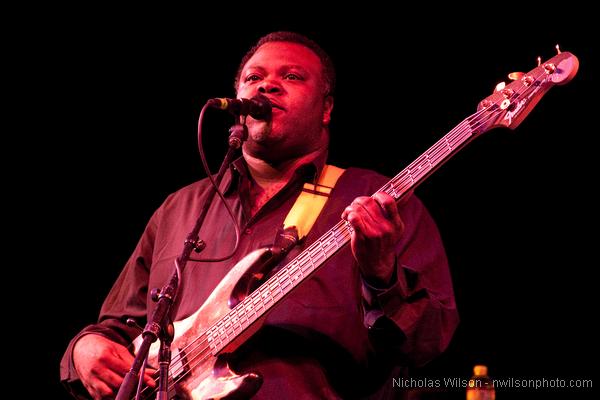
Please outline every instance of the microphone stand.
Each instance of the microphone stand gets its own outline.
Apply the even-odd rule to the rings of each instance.
[[[157,303],[150,320],[146,325],[142,334],[143,340],[135,357],[130,370],[126,375],[115,400],[128,400],[135,388],[140,370],[147,358],[150,347],[158,338],[162,341],[159,353],[159,384],[157,400],[168,400],[168,370],[171,356],[170,345],[174,334],[174,330],[170,315],[170,309],[177,293],[179,281],[179,271],[183,271],[190,257],[192,251],[200,252],[206,247],[206,243],[197,237],[216,192],[216,188],[211,185],[211,191],[207,197],[199,216],[192,230],[188,235],[184,243],[183,251],[176,261],[178,267],[166,285],[161,289],[152,289],[152,299]],[[215,179],[216,187],[220,186],[224,174],[236,155],[236,151],[248,137],[248,130],[245,124],[236,123],[230,128],[229,147]],[[242,117],[244,122],[246,117]]]

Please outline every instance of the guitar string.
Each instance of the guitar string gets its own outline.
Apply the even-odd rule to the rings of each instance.
[[[469,136],[474,137],[473,134],[503,110],[483,108],[466,118],[419,157],[376,192],[385,192],[396,198],[408,191],[413,186],[416,181],[429,173],[434,172],[434,168],[442,165],[436,161],[447,154],[451,154],[463,145],[467,144]],[[212,330],[228,316],[239,313],[242,309],[246,315],[247,311],[242,307],[238,308],[237,306],[214,324],[199,337],[195,339],[177,354],[172,363],[179,365],[171,375],[178,377],[174,379],[169,378],[169,391],[177,383],[196,367],[214,355],[205,353],[211,349],[211,345],[206,346],[199,350],[193,357],[189,357],[197,348],[207,343],[206,334]],[[346,244],[351,234],[349,227],[344,221],[340,221],[323,236],[334,235],[338,249]],[[521,91],[517,90],[515,91],[519,96],[537,87],[534,83],[538,82],[538,79],[544,75],[549,76],[541,65],[540,70],[540,75],[534,78],[532,84],[523,87]],[[292,261],[266,282],[264,286],[269,287],[269,281],[281,283],[277,279],[279,272],[286,271],[298,263],[298,268],[303,268],[299,261]],[[427,160],[430,168],[419,168],[414,175],[410,172],[419,164],[421,164],[423,160]],[[220,340],[221,349],[231,342],[227,333],[228,329],[224,331],[226,338],[225,340]],[[480,119],[479,116],[488,110],[488,119]],[[449,149],[449,153],[443,154],[442,143],[446,143],[445,147]],[[232,335],[236,338],[235,329],[235,323],[232,323]],[[295,285],[292,285],[287,292],[280,291],[284,296],[293,289]],[[310,248],[303,253],[309,254],[309,260],[312,264],[313,260],[310,256]],[[457,147],[452,145],[449,142],[456,142],[457,137],[459,139]],[[338,243],[338,236],[343,234],[342,243]],[[308,273],[314,273],[320,264]],[[429,156],[435,152],[435,159]],[[240,306],[244,305],[244,300],[238,305]],[[201,358],[193,365],[191,364],[199,358]],[[194,344],[195,348],[187,349]],[[315,243],[322,241],[320,237]],[[242,327],[240,333],[247,328]],[[347,229],[340,230],[343,226]],[[223,334],[218,334],[221,339]],[[273,307],[273,303],[267,307]],[[246,316],[246,322],[250,321]],[[251,321],[249,326],[255,322]],[[297,258],[302,257],[301,253]],[[185,357],[185,364],[182,357]],[[472,123],[475,127],[470,127]],[[399,189],[401,193],[396,193]],[[263,305],[264,309],[268,305]],[[224,341],[225,346],[221,346]],[[326,255],[326,259],[330,256]]]
[[[458,146],[467,141],[462,139],[472,135],[474,130],[469,127],[470,123],[469,120],[477,117],[486,110],[481,110],[467,118],[435,144],[426,152],[402,171],[387,184],[382,187],[378,192],[383,191],[387,192],[394,197],[399,196],[395,191],[400,190],[401,194],[408,189],[415,180],[421,178],[422,173],[428,169],[419,168],[413,175],[412,171],[424,158],[429,160],[431,167],[439,165],[437,163],[433,165],[440,156],[440,145],[446,142],[447,147],[451,153],[457,147],[450,144],[456,142],[457,137],[459,140]],[[180,378],[178,375],[185,371],[185,367],[189,367],[188,371],[190,371],[214,355],[205,353],[210,349],[210,345],[204,347],[193,356],[189,357],[197,348],[207,343],[206,337],[202,337],[197,339],[185,348],[187,349],[197,341],[195,348],[184,351],[187,360],[187,364],[183,365],[180,359],[178,369],[172,370],[172,375],[177,377],[174,381],[170,382],[170,388],[186,376],[190,372],[185,372]],[[343,245],[345,245],[350,234],[347,230],[343,230]],[[347,224],[341,221],[329,232],[338,230]],[[227,338],[221,341],[227,342],[229,338],[228,328],[223,332]],[[206,331],[205,334],[219,324],[225,318],[223,318]],[[232,324],[232,335],[235,335],[235,324]],[[289,266],[285,266],[282,270],[287,270]],[[429,155],[437,153],[433,158]],[[264,286],[270,286],[267,281]],[[327,237],[329,233],[322,236]],[[220,333],[220,338],[224,335]],[[312,263],[312,257],[309,258]]]
[[[398,197],[397,190],[401,191],[400,195],[412,186],[410,185],[420,178],[428,168],[420,168],[413,173],[417,166],[421,163],[423,159],[427,159],[431,167],[429,170],[438,165],[436,161],[444,154],[440,154],[440,144],[446,142],[447,147],[451,153],[457,147],[450,145],[459,139],[458,146],[467,141],[462,139],[473,135],[474,130],[470,128],[469,120],[477,117],[484,111],[482,110],[466,119],[448,134],[435,144],[426,152],[418,158],[387,184],[378,191],[383,191],[387,192],[394,197]],[[202,337],[195,340],[197,342],[195,348],[186,352],[187,364],[178,366],[180,370],[174,370],[172,375],[177,378],[171,381],[169,385],[170,389],[188,374],[192,370],[213,356],[213,354],[205,354],[210,349],[210,345],[204,347],[193,356],[189,357],[197,348],[207,343],[206,337]],[[348,230],[342,230],[342,245],[345,245],[351,234]],[[331,231],[336,231],[347,224],[340,221]],[[224,332],[226,338],[221,340],[227,344],[229,337],[228,332],[230,328],[226,328]],[[212,325],[208,332],[220,323],[223,319]],[[232,335],[235,335],[235,323],[233,323],[232,330]],[[270,286],[267,281],[264,286]],[[188,371],[185,371],[185,367],[189,367]],[[223,333],[218,336],[223,338]],[[177,376],[182,372],[184,372],[181,376]],[[431,158],[432,154],[437,154]],[[312,257],[309,258],[312,263]],[[287,266],[282,269],[287,269]]]
[[[207,360],[214,356],[212,353],[205,354],[210,349],[210,345],[205,347],[187,362],[188,363],[184,367],[188,367],[187,371],[184,369],[172,374],[172,376],[176,376],[176,379],[169,378],[169,392],[173,389],[175,385],[198,366]],[[338,248],[343,247],[347,242],[350,236],[349,230],[339,230],[333,234],[338,236],[335,240],[339,242],[339,236],[343,236],[340,244]],[[330,231],[344,227],[345,223],[341,220],[335,227],[330,230]],[[316,271],[318,267],[315,267],[309,274]],[[183,372],[181,376],[177,375]]]
[[[178,366],[179,371],[175,370],[172,375],[178,377],[170,382],[170,388],[186,376],[193,369],[214,355],[205,353],[210,349],[210,345],[203,348],[190,358],[189,355],[200,346],[207,343],[206,337],[195,339],[199,342],[194,349],[186,351],[187,364]],[[466,136],[472,135],[472,130],[469,132],[469,119],[481,114],[486,110],[481,110],[463,121],[443,138],[431,147],[425,155],[437,152],[439,146],[444,140],[448,143],[455,142],[457,137],[461,139]],[[409,173],[407,177],[404,173],[414,167],[420,158],[418,158],[415,162],[396,176],[391,182],[398,181],[394,184],[387,183],[379,191],[389,191],[389,194],[397,197],[396,191],[400,188],[400,190],[404,190],[403,183],[408,183],[407,188],[410,187],[409,181],[414,181],[415,175]],[[342,243],[337,245],[338,248],[346,244],[351,234],[348,229],[340,230],[343,227],[347,227],[344,221],[340,221],[337,225],[322,237],[328,237],[333,233],[336,243],[339,241],[339,236],[342,235]],[[207,332],[220,323],[224,319],[221,319],[210,328]],[[450,151],[454,150],[453,146],[449,145]],[[290,264],[281,270],[289,269]],[[271,286],[266,281],[264,286]],[[189,367],[188,371],[184,372],[185,367]],[[434,162],[439,156],[433,158]],[[182,376],[177,376],[184,371]],[[232,333],[235,334],[235,326]],[[311,263],[313,258],[309,257]],[[228,340],[229,335],[225,334]],[[294,262],[289,263],[293,266]]]
[[[228,315],[237,314],[238,320],[242,324],[251,324],[255,322],[258,315],[256,310],[260,308],[264,308],[265,304],[259,303],[248,312],[249,304],[256,302],[254,301],[261,297],[257,295],[257,290],[237,307],[231,310]],[[292,261],[269,280],[272,286],[274,280],[278,282],[280,290],[275,296],[288,294],[286,293],[290,291],[280,287],[281,282],[291,278],[292,274],[289,272],[296,271],[303,275],[305,274],[307,262]],[[180,351],[173,359],[173,364],[180,362],[182,357],[189,358],[189,354],[192,354],[199,346],[207,343],[206,334],[219,325],[227,325],[222,323],[225,317],[215,323],[202,335],[184,347]],[[225,329],[226,332],[231,332],[232,335],[236,333],[235,328],[240,327],[233,321],[230,326]],[[334,230],[338,227],[334,227],[327,233],[322,236],[322,238],[330,236],[333,240]],[[324,241],[320,239],[306,251],[312,250],[314,251],[318,244]],[[224,340],[217,340],[217,347],[223,344]],[[316,260],[317,256],[309,257],[309,261]],[[202,352],[209,348],[205,347],[199,351]],[[302,257],[301,253],[298,258]],[[225,336],[230,337],[226,333]],[[196,347],[189,348],[194,345]],[[242,326],[243,329],[247,328]]]
[[[401,187],[410,180],[413,180],[416,175],[409,173],[408,176],[404,176],[407,170],[413,169],[420,159],[417,160],[393,179],[392,178],[392,183],[387,190],[390,190],[392,195],[397,196],[396,192],[400,186],[401,190],[405,188]],[[452,150],[452,146],[450,143],[455,141],[458,132],[464,135],[465,130],[464,125],[469,125],[468,118],[462,122],[456,127],[448,134],[444,138],[448,144],[446,145]],[[439,146],[444,141],[439,141],[436,145],[432,146],[428,153],[424,153],[425,156],[429,156],[429,154],[436,155],[428,158],[434,162],[439,158]],[[242,324],[244,323],[241,311],[246,315],[245,320],[247,321],[251,320],[248,317],[248,313],[246,309],[247,304],[242,304],[242,306],[237,313],[236,309],[232,310],[229,314],[241,314],[238,317]],[[187,349],[191,346],[195,344],[192,342],[186,346],[188,347],[182,349],[183,353],[187,354],[196,349],[197,348]],[[223,326],[222,319],[213,325],[213,328],[221,323]],[[235,334],[236,323],[234,322],[232,327],[234,330],[231,334]],[[322,236],[326,237],[332,233],[330,232],[336,229],[334,228],[327,233]],[[285,268],[282,268],[282,273],[286,272],[289,269],[287,265]],[[275,276],[273,280],[281,280],[282,276]],[[202,339],[202,343],[206,342],[205,338],[200,337],[195,341]],[[386,185],[378,191],[382,191],[386,190]],[[481,114],[484,111],[481,111],[473,115]],[[174,363],[178,360],[174,358]],[[319,241],[321,242],[325,241],[320,239]],[[229,331],[229,328],[226,328],[226,331]],[[311,259],[315,259],[312,256]],[[294,265],[291,262],[290,265]],[[246,303],[252,303],[247,301]],[[253,319],[253,316],[249,317]],[[229,336],[226,333],[225,336]],[[255,312],[254,310],[251,311]]]
[[[403,189],[402,185],[411,179],[408,177],[401,177],[402,174],[408,170],[409,170],[412,165],[410,166],[396,176],[392,181],[399,181],[390,185],[389,189],[392,193],[389,194],[397,194],[395,193],[400,187],[401,191]],[[454,142],[456,138],[456,133],[463,133],[465,132],[464,128],[462,131],[463,126],[468,124],[468,120],[465,120],[451,131],[445,136],[448,142]],[[183,354],[188,354],[192,352],[197,349],[197,347],[190,349],[188,348],[196,343],[193,342],[201,340],[201,344],[206,343],[206,337],[199,337],[194,341],[187,345],[185,348],[181,349]],[[332,231],[336,230],[337,226],[329,230],[329,232],[323,235],[323,237],[330,235]],[[247,315],[248,313],[245,308],[243,303],[240,309],[243,313]],[[285,272],[289,269],[288,266],[285,267],[280,270],[283,272],[279,275],[285,275]],[[429,150],[433,149],[433,152],[437,151],[436,144]],[[280,281],[282,277],[277,275],[273,277],[276,281],[278,277]],[[222,321],[218,321],[210,328],[212,329]],[[237,312],[233,308],[229,314],[234,314]],[[179,362],[178,358],[174,358],[173,363]],[[387,185],[382,188],[377,192],[384,191]],[[246,317],[246,321],[250,321],[248,317]],[[340,227],[344,223],[340,222]],[[207,348],[205,348],[199,351],[203,351]],[[292,261],[289,265],[293,265]],[[238,310],[237,314],[241,314]],[[440,141],[437,145],[438,145],[442,142]],[[265,287],[267,284],[265,281]],[[246,303],[252,303],[247,301]],[[432,159],[435,161],[435,158]],[[404,181],[401,180],[404,178]],[[481,111],[477,113],[481,113]],[[413,176],[415,175],[409,174]],[[252,318],[252,316],[249,317]],[[310,257],[313,258],[315,257]],[[211,329],[207,330],[208,331]]]
[[[192,357],[188,357],[188,352],[185,355],[178,358],[185,357],[187,364],[183,365],[182,364],[181,360],[176,361],[180,364],[175,370],[177,371],[170,370],[169,383],[169,391],[173,389],[174,385],[186,376],[190,372],[199,365],[214,355],[210,354],[206,354],[206,350],[210,350],[210,345],[200,350],[197,354]],[[341,244],[338,244],[337,248],[340,248],[344,246],[346,241],[350,234],[345,230],[338,230],[345,225],[343,221],[339,221],[330,231],[336,243],[340,241],[339,237],[334,236],[349,235],[346,237],[342,238]],[[147,387],[142,391],[144,393],[151,389],[154,394],[158,389]],[[205,340],[200,341],[200,345],[206,343],[206,339],[202,338]],[[180,377],[177,376],[184,371],[186,372]],[[199,357],[201,357],[194,365],[193,363]],[[193,348],[192,350],[188,350],[189,354],[192,354]],[[158,375],[158,371],[155,374],[155,380]],[[289,268],[289,264],[284,268]],[[315,269],[309,273],[316,271],[316,267]],[[187,345],[185,349],[186,349],[191,345]],[[177,377],[174,381],[173,376]],[[327,234],[322,235],[327,237]],[[176,363],[173,361],[172,365]],[[187,371],[184,369],[188,367]],[[333,231],[337,229],[334,233]],[[199,337],[196,341],[200,339]]]

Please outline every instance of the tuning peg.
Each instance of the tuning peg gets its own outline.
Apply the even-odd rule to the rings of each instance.
[[[495,92],[499,92],[503,90],[505,88],[506,84],[503,80],[502,82],[499,82],[495,87]]]
[[[556,47],[557,54],[561,54],[561,50],[560,49],[559,44],[556,44],[555,49]]]
[[[508,78],[514,81],[521,79],[525,74],[522,72],[513,72],[508,75]]]
[[[541,57],[538,56],[537,59],[537,65],[540,66],[541,64]]]

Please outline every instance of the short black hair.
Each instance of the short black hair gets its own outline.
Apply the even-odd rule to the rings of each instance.
[[[296,43],[304,46],[313,51],[320,59],[323,69],[323,74],[326,86],[326,95],[332,95],[335,89],[336,79],[335,69],[332,61],[328,54],[313,40],[299,33],[286,31],[279,31],[270,33],[260,38],[256,44],[246,53],[242,59],[237,71],[234,83],[234,87],[237,93],[237,90],[241,74],[243,68],[248,61],[263,44],[270,42],[287,42]]]

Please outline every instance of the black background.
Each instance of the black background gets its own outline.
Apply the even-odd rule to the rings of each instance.
[[[25,45],[16,46],[23,84],[19,92],[26,116],[18,128],[31,156],[29,174],[18,178],[16,187],[25,206],[19,236],[35,242],[24,255],[36,265],[34,284],[27,270],[24,281],[34,305],[21,306],[29,318],[24,325],[36,354],[34,391],[49,398],[68,398],[58,382],[58,363],[67,343],[83,326],[94,321],[102,301],[136,243],[150,215],[170,192],[203,176],[196,146],[196,123],[201,106],[211,97],[234,97],[232,81],[241,56],[260,36],[274,30],[296,30],[313,38],[330,53],[338,70],[338,89],[333,117],[330,162],[342,167],[359,166],[375,169],[390,176],[398,172],[469,114],[509,72],[534,69],[537,56],[547,59],[555,54],[555,43],[579,57],[581,71],[568,85],[552,88],[517,130],[498,129],[485,134],[451,160],[416,191],[438,222],[449,256],[461,323],[448,350],[416,374],[427,377],[469,377],[474,363],[485,363],[493,377],[590,378],[594,355],[592,302],[597,232],[595,134],[592,106],[596,105],[597,49],[586,10],[504,10],[475,17],[448,16],[441,22],[433,22],[428,14],[396,11],[355,9],[325,16],[320,12],[268,14],[254,6],[224,13],[164,13],[159,9],[122,13],[118,10],[68,10],[77,16],[29,21],[32,36]],[[206,117],[206,149],[214,169],[222,157],[231,117],[212,110]],[[464,398],[464,391],[456,389],[438,398]],[[569,397],[590,397],[591,391],[560,392]],[[531,397],[548,396],[552,391],[527,391]],[[498,398],[513,398],[520,394],[513,391]],[[222,17],[239,11],[240,18]]]

